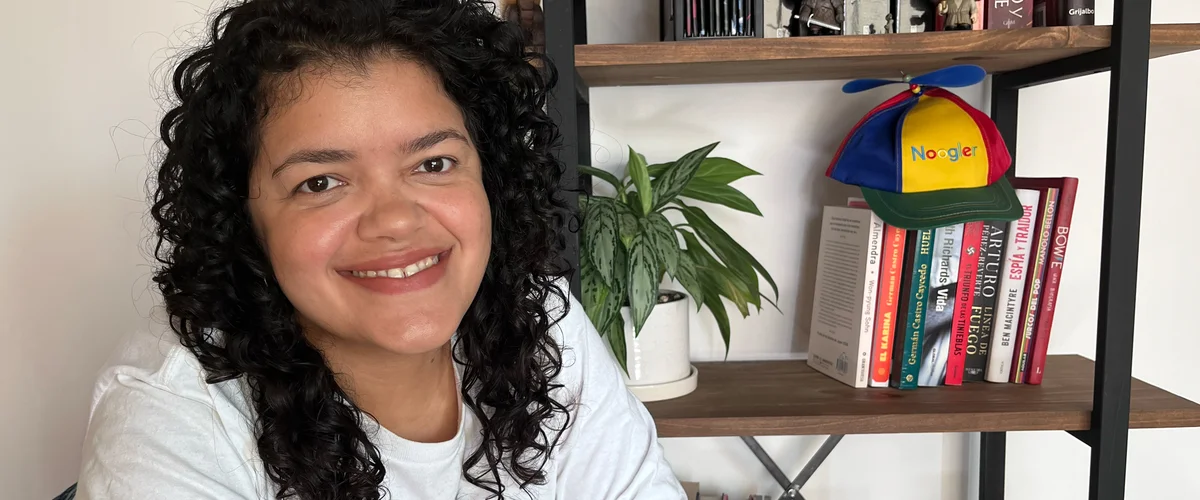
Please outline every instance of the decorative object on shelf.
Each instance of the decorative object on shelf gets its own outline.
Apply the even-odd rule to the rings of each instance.
[[[896,0],[896,7],[897,33],[911,33],[931,31],[935,31],[935,6],[932,0]]]
[[[660,40],[667,41],[736,38],[761,38],[763,23],[763,0],[660,0]]]
[[[895,32],[895,20],[890,0],[845,0],[845,18],[843,35],[869,35]]]
[[[853,93],[897,83],[910,86],[874,109],[852,129],[838,149],[826,172],[828,177],[843,183],[860,187],[869,207],[887,223],[905,229],[931,229],[957,223],[988,220],[1012,221],[1022,216],[1022,205],[1005,175],[1012,163],[1008,149],[996,126],[987,115],[972,107],[946,88],[969,86],[982,81],[986,74],[982,67],[971,65],[955,65],[902,81],[877,79],[857,79],[844,84],[843,92]]]
[[[837,0],[783,0],[783,7],[791,10],[792,14],[788,27],[791,36],[824,36],[842,34],[842,26],[845,21],[844,10],[844,2]]]
[[[684,199],[712,203],[759,216],[761,212],[748,197],[729,183],[759,173],[729,158],[707,157],[719,143],[713,143],[690,152],[673,162],[647,165],[644,156],[630,148],[626,174],[622,178],[601,169],[580,165],[580,172],[607,182],[615,190],[612,196],[582,196],[579,205],[584,219],[580,251],[582,302],[589,318],[606,341],[623,370],[626,383],[643,402],[682,396],[695,388],[697,372],[690,362],[687,299],[690,295],[697,309],[706,307],[715,319],[728,354],[731,333],[728,313],[723,298],[729,300],[745,318],[753,307],[761,312],[763,299],[774,307],[775,303],[760,291],[760,273],[778,298],[778,287],[765,268],[701,209]],[[659,288],[667,275],[678,281],[686,292]],[[673,225],[666,216],[675,211],[684,221]]]
[[[521,27],[525,34],[530,52],[545,53],[545,31],[544,16],[541,5],[541,0],[500,0],[501,16],[504,19]]]
[[[980,14],[977,10],[976,0],[941,0],[938,5],[937,13],[940,17],[940,25],[943,31],[972,30]]]

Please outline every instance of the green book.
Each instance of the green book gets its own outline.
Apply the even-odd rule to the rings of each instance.
[[[898,333],[902,332],[894,346],[891,386],[903,389],[916,389],[918,385],[918,375],[921,365],[922,347],[925,317],[929,296],[930,275],[933,259],[933,241],[934,229],[910,231],[910,245],[906,252],[909,266],[905,278],[907,282],[903,289],[909,292],[901,297],[900,311],[904,311],[903,322],[897,322]]]

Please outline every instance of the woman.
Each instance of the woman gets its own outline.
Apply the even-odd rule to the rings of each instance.
[[[158,171],[152,214],[158,226],[158,283],[173,333],[135,336],[97,383],[77,499],[451,499],[462,498],[679,499],[684,493],[665,461],[647,410],[630,395],[592,325],[564,286],[557,227],[559,167],[549,154],[557,132],[544,110],[548,84],[526,57],[519,29],[498,20],[480,0],[250,0],[224,10],[212,22],[211,40],[181,61],[172,78],[178,102],[160,125],[166,151]]]

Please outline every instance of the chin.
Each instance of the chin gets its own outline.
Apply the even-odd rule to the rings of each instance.
[[[456,330],[455,326],[438,322],[412,321],[397,321],[382,325],[372,325],[368,327],[366,337],[381,349],[397,354],[419,354],[433,351],[442,347],[449,342]]]

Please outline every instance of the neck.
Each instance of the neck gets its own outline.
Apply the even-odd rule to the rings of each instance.
[[[318,344],[340,384],[358,407],[369,414],[385,428],[404,439],[419,442],[440,442],[452,439],[458,430],[460,404],[457,393],[456,375],[449,342],[430,352],[411,354],[400,354],[384,351],[374,346],[367,346],[328,340]]]

